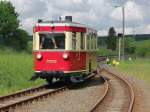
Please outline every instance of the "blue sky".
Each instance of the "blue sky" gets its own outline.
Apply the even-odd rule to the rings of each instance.
[[[121,32],[122,30],[122,12],[121,7],[116,8],[113,6],[120,5],[124,5],[125,9],[125,33],[128,34],[137,34],[135,33],[142,34],[142,33],[146,34],[150,33],[150,1],[148,0],[10,0],[16,8],[16,11],[20,14],[19,18],[21,21],[21,27],[28,31],[31,35],[33,26],[36,22],[38,18],[42,19],[49,20],[52,18],[58,19],[56,18],[63,17],[69,15],[73,16],[73,21],[80,22],[88,25],[97,29],[99,35],[107,35],[108,29],[112,26],[116,29],[117,33]]]

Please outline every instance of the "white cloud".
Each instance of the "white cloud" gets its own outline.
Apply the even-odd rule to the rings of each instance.
[[[139,21],[143,20],[143,16],[141,11],[140,10],[139,6],[135,3],[131,1],[129,1],[128,3],[127,1],[127,6],[125,11],[127,12],[126,15],[127,20],[130,21],[135,21],[133,20],[137,21],[141,20]]]
[[[39,18],[47,20],[50,20],[53,16],[53,18],[57,18],[61,16],[69,15],[73,15],[73,20],[79,22],[90,25],[91,26],[100,31],[100,34],[107,34],[108,30],[110,26],[114,26],[116,30],[117,29],[122,29],[122,22],[121,24],[122,19],[122,15],[121,8],[114,8],[112,1],[113,0],[10,0],[14,5],[16,8],[17,13],[18,12],[20,16],[19,17],[21,21],[22,27],[28,31],[28,32],[32,33],[32,28],[33,26]],[[118,2],[121,0],[118,0],[116,3],[125,5],[126,27],[126,33],[132,33],[133,26],[138,32],[145,33],[150,33],[149,26],[146,25],[150,23],[150,11],[149,9],[150,1],[144,0],[135,0],[137,1],[129,0],[130,1],[124,0],[123,4]],[[139,28],[142,24],[143,27],[141,29]]]
[[[44,0],[11,0],[15,6],[18,13],[19,13],[21,18],[26,18],[24,19],[32,17],[37,17],[42,16],[45,12],[46,14],[47,8],[47,6],[45,2],[42,1]]]
[[[102,30],[98,31],[98,36],[107,36],[108,34],[108,30]]]
[[[141,25],[138,27],[134,28],[135,32],[135,33],[140,34],[141,33],[146,34],[150,33],[150,24],[146,24],[148,25]]]
[[[138,5],[133,1],[128,1],[124,7],[125,7],[125,20],[128,21],[142,21],[143,20],[143,16],[141,11],[140,10]],[[112,13],[111,16],[112,18],[117,20],[122,21],[122,7],[120,7],[116,8]]]
[[[24,29],[28,29],[29,32],[32,32],[33,30],[33,26],[35,23],[36,19],[32,18],[26,18],[28,19],[23,19],[22,22],[22,26],[20,26]]]

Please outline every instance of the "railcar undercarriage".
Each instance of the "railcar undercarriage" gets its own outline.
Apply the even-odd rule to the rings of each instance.
[[[77,83],[81,83],[90,78],[94,76],[94,74],[95,76],[97,72],[95,71],[92,72],[87,74],[85,73],[77,72],[79,73],[65,73],[62,71],[51,71],[49,72],[36,72],[31,78],[32,82],[33,81],[39,78],[44,79],[50,84],[51,84],[55,81],[53,80],[58,81],[56,80],[63,81],[66,83],[75,83],[73,84]]]

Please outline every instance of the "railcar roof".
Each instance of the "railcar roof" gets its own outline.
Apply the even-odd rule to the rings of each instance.
[[[90,32],[91,31],[98,32],[93,28],[92,28],[87,25],[76,22],[63,20],[56,20],[52,21],[42,21],[36,24],[36,26],[54,26],[52,25],[57,26],[62,26],[60,25],[65,26],[63,25],[67,26],[71,26],[84,27]]]
[[[62,20],[55,20],[53,21],[43,21],[39,23],[53,23],[51,24],[56,23],[72,23],[76,24],[85,25],[77,22],[68,21]]]
[[[72,26],[87,27],[87,25],[75,22],[69,21],[64,21],[60,20],[62,21],[58,20],[60,21],[54,20],[56,21],[44,21],[37,23],[37,26],[41,26],[45,25],[43,26],[48,25],[57,25],[55,26],[59,25],[57,26],[61,25]]]

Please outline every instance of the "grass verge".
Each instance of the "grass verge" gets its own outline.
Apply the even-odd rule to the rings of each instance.
[[[33,61],[32,56],[31,54],[23,53],[19,53],[10,51],[6,53],[6,51],[0,51],[0,95],[4,95],[12,93],[23,89],[31,87],[40,85],[44,83],[45,82],[41,80],[33,81],[35,82],[29,81],[29,80],[31,76],[32,76],[34,72],[33,71]]]
[[[148,82],[150,85],[150,59],[141,58],[137,58],[137,59],[131,61],[127,61],[121,62],[119,66],[115,67],[122,71],[126,74],[130,76],[133,76],[139,79],[144,80]]]

